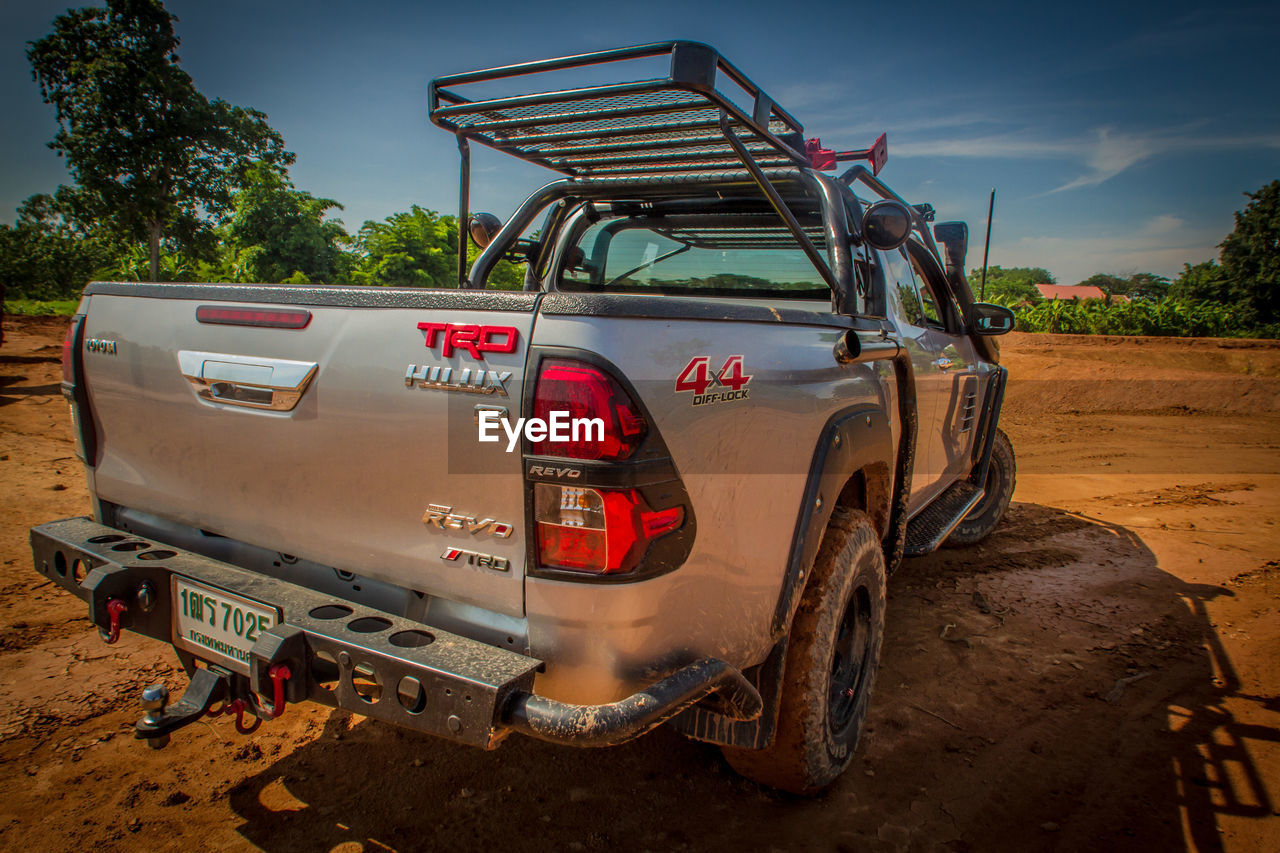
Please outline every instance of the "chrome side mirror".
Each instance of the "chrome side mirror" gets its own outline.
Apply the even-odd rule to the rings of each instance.
[[[1013,330],[1016,318],[1014,314],[1010,309],[996,304],[980,302],[975,302],[970,306],[971,328],[972,333],[981,336],[995,336],[1004,334]]]
[[[481,248],[487,247],[502,228],[502,221],[493,214],[481,212],[470,216],[468,224],[468,230],[472,241]]]
[[[867,207],[863,214],[863,232],[866,242],[874,248],[883,251],[892,251],[902,246],[910,236],[912,229],[912,214],[905,204],[893,199],[887,199],[874,202]]]

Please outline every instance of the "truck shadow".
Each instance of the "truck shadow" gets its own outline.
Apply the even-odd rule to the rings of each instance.
[[[1280,698],[1247,696],[1206,611],[1206,603],[1231,591],[1225,587],[1188,584],[1161,570],[1152,551],[1131,530],[1049,507],[1015,503],[1002,529],[982,546],[946,551],[904,564],[892,581],[884,659],[866,733],[850,770],[827,794],[808,800],[775,794],[734,776],[716,750],[663,729],[630,745],[605,751],[578,751],[515,737],[489,754],[335,712],[289,755],[230,790],[243,838],[264,850],[479,848],[517,845],[522,849],[875,849],[997,850],[1115,848],[1220,850],[1219,823],[1225,816],[1267,819],[1278,806],[1250,752],[1250,743],[1280,741],[1277,729],[1239,721],[1234,710],[1252,703],[1276,711]]]
[[[41,385],[23,385],[17,384],[28,380],[26,376],[0,376],[0,406],[8,405],[24,398],[33,397],[52,397],[58,394],[61,386],[57,383]]]

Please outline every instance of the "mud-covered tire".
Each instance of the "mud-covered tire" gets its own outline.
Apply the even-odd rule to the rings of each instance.
[[[1003,431],[997,428],[993,444],[984,497],[950,534],[945,544],[952,546],[966,546],[980,542],[993,532],[1000,522],[1010,503],[1016,484],[1016,460],[1010,440]]]
[[[791,627],[782,684],[776,737],[771,745],[760,750],[722,747],[726,760],[739,774],[769,787],[798,794],[815,794],[833,783],[850,763],[864,722],[877,671],[884,631],[886,576],[883,548],[867,514],[837,507],[828,526]]]

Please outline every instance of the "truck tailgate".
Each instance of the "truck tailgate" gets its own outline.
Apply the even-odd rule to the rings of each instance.
[[[507,407],[517,416],[534,302],[524,294],[450,292],[432,303],[427,293],[405,303],[428,307],[352,307],[336,304],[286,306],[313,315],[304,329],[250,327],[197,321],[197,307],[280,310],[280,304],[222,301],[233,288],[210,288],[207,300],[197,285],[149,287],[149,295],[170,287],[183,298],[145,298],[93,291],[86,321],[85,340],[114,342],[114,346],[85,350],[84,372],[101,444],[94,485],[100,499],[343,570],[516,616],[522,615],[525,547],[523,484],[520,453],[505,453],[505,443],[478,443],[474,415],[476,405]],[[474,351],[449,344],[448,327],[483,326],[492,346]],[[291,409],[289,392],[263,390],[271,385],[302,389]]]

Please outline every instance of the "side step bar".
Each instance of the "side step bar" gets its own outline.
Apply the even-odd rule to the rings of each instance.
[[[955,483],[908,522],[903,556],[910,557],[923,556],[936,550],[966,516],[981,500],[984,495],[984,490],[965,479]]]

